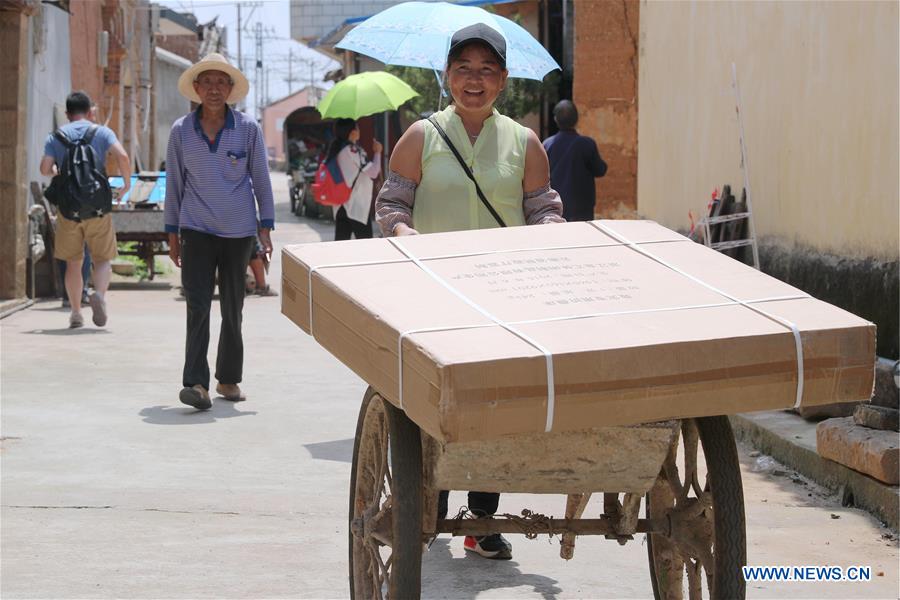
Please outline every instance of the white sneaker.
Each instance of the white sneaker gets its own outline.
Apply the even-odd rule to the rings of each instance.
[[[83,316],[79,313],[71,313],[69,321],[69,329],[75,329],[83,327],[84,323]]]
[[[107,322],[107,317],[106,304],[104,299],[100,297],[98,293],[94,292],[89,296],[89,301],[92,311],[92,319],[95,325],[102,328]]]

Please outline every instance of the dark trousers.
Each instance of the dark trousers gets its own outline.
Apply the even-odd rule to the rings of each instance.
[[[335,216],[335,241],[346,240],[350,240],[352,235],[359,239],[372,238],[373,234],[371,220],[363,223],[350,219],[345,209],[342,205],[338,210]]]
[[[222,320],[216,362],[216,379],[222,384],[236,384],[242,381],[243,347],[241,330],[243,304],[245,293],[245,276],[255,237],[239,238],[225,238],[191,230],[181,230],[182,285],[187,306],[187,323],[185,361],[183,373],[183,386],[188,387],[199,384],[209,389],[210,376],[207,355],[209,340],[210,313],[217,272]]]
[[[500,493],[475,492],[471,491],[468,494],[468,507],[471,512],[477,516],[481,517],[494,515],[498,509]],[[440,491],[438,501],[438,518],[442,519],[446,518],[448,511],[448,505],[449,491]]]

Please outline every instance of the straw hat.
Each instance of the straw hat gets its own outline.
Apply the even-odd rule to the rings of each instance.
[[[225,101],[229,104],[234,104],[247,96],[249,89],[249,82],[242,72],[236,67],[230,64],[224,56],[218,53],[210,53],[183,72],[178,81],[178,89],[181,94],[191,101],[200,104],[201,100],[194,90],[193,85],[194,80],[204,71],[215,70],[223,72],[229,75],[234,83],[231,93]]]

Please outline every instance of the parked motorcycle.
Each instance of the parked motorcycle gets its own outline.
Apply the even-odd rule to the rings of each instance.
[[[316,202],[311,188],[319,162],[323,159],[331,136],[331,120],[323,121],[315,107],[302,107],[289,115],[284,122],[284,139],[286,154],[288,158],[288,174],[291,180],[290,191],[290,199],[291,211],[298,216],[314,219],[333,219],[332,207],[322,206]]]

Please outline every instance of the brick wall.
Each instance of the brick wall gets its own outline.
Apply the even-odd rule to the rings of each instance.
[[[197,62],[199,58],[199,51],[200,43],[197,35],[156,35],[156,42],[157,46],[162,48],[187,59],[193,63]]]
[[[99,64],[99,34],[103,31],[102,4],[94,0],[72,0],[70,6],[71,15],[70,22],[71,80],[73,91],[85,91],[98,106],[97,119],[103,121],[106,116],[103,112],[104,106],[108,106],[109,102],[103,102],[103,69]]]
[[[602,1],[583,0],[575,3],[573,100],[579,109],[579,133],[593,137],[597,142],[601,155],[610,167],[606,176],[597,180],[597,200],[596,213],[602,217],[621,217],[634,216],[636,209],[637,175],[637,107],[639,8],[638,0]]]
[[[107,0],[102,8],[103,29],[110,32],[107,59],[107,67],[104,71],[103,82],[103,90],[104,102],[100,109],[109,127],[119,136],[122,128],[122,92],[120,84],[122,72],[122,63],[125,53],[122,41],[124,32],[124,21],[119,5],[119,0]],[[108,172],[113,175],[118,174],[116,161],[112,161],[107,164]]]
[[[27,200],[26,175],[27,154],[25,150],[28,66],[27,36],[28,30],[28,18],[24,13],[13,11],[0,11],[0,80],[3,84],[0,88],[0,130],[3,134],[0,138],[0,300],[25,297],[25,267],[27,255],[27,221],[25,209]]]

